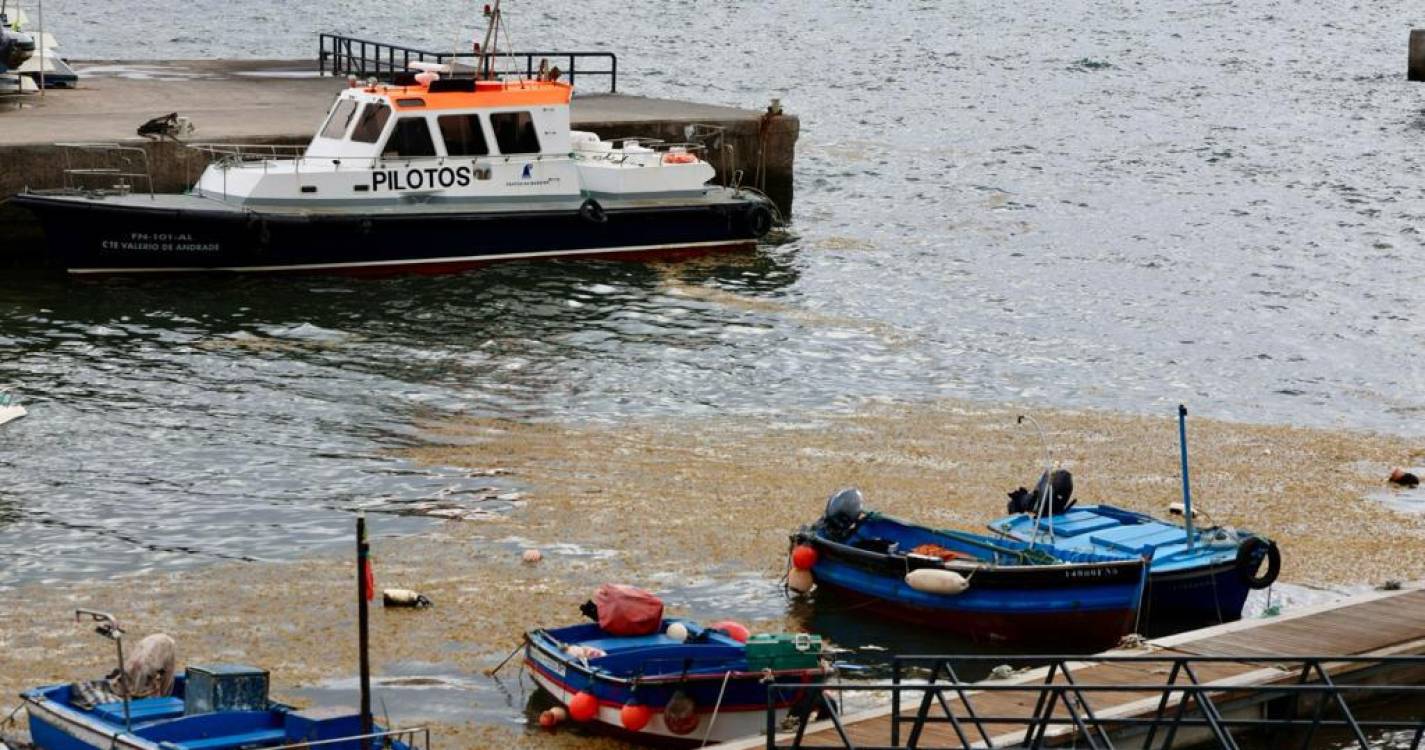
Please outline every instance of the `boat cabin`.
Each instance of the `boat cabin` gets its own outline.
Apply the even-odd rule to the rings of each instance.
[[[586,197],[609,199],[703,193],[715,170],[685,146],[662,147],[636,138],[605,143],[592,133],[570,132],[571,85],[557,81],[444,78],[424,65],[421,74],[394,85],[353,85],[339,93],[324,122],[301,153],[282,155],[235,147],[205,146],[216,158],[197,183],[194,193],[236,204],[352,205],[464,202],[518,199],[576,205]]]

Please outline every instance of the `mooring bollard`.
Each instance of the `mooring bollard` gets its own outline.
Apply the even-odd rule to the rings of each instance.
[[[1425,81],[1425,29],[1413,29],[1410,34],[1407,78],[1412,81]]]

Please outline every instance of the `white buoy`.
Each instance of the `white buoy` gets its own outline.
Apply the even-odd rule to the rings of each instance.
[[[525,549],[521,555],[523,562],[531,564],[537,563],[542,560],[542,553],[536,549]]]
[[[383,590],[383,605],[389,607],[413,607],[420,608],[432,606],[431,600],[415,590],[392,588]]]
[[[789,571],[787,582],[789,588],[794,591],[800,593],[806,593],[810,591],[814,584],[814,579],[811,571],[794,568]]]
[[[905,576],[905,581],[911,588],[921,592],[945,595],[958,595],[969,588],[969,583],[965,577],[956,572],[941,569],[923,568],[911,572]]]
[[[675,622],[667,627],[665,633],[669,638],[679,642],[686,641],[689,634],[687,628],[683,623]]]

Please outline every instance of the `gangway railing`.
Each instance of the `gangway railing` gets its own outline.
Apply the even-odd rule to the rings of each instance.
[[[990,656],[906,656],[893,659],[891,681],[837,682],[811,687],[801,683],[769,683],[766,734],[766,750],[933,750],[954,748],[1133,747],[1154,750],[1207,742],[1210,746],[1238,750],[1237,730],[1268,732],[1277,746],[1311,747],[1325,729],[1345,734],[1337,746],[1420,749],[1425,738],[1425,717],[1419,712],[1424,694],[1425,656],[1199,656],[1153,655]],[[863,720],[878,727],[849,729],[834,693],[889,693],[889,715]],[[1010,677],[975,681],[961,679],[955,666],[981,671],[1010,659],[1023,666]],[[1276,672],[1261,680],[1245,673],[1205,681],[1199,672],[1231,663]],[[1104,664],[1128,669],[1135,677],[1111,683],[1084,673]],[[778,727],[776,705],[799,693],[805,697],[784,726]],[[1373,702],[1365,719],[1351,703],[1371,696],[1392,698]],[[808,727],[817,720],[829,720],[831,726],[813,733],[821,744],[807,741]],[[1345,672],[1369,682],[1340,683],[1332,674]],[[886,744],[864,741],[867,736],[885,736]],[[1042,669],[1042,678],[1023,674],[1034,668]],[[1392,682],[1392,674],[1414,676]],[[1176,744],[1190,729],[1193,737]]]
[[[470,60],[461,72],[474,72],[483,54],[475,52],[440,52],[336,34],[320,33],[319,38],[319,70],[322,75],[369,77],[388,79],[396,74],[409,71],[411,62],[426,62],[462,67],[462,61]],[[577,85],[578,77],[607,79],[609,93],[617,93],[618,60],[615,53],[606,51],[527,51],[523,52],[498,52],[489,57],[496,71],[532,78],[540,72],[542,60],[558,67],[571,85]]]

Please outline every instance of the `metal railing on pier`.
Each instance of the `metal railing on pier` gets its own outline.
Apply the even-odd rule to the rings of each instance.
[[[351,75],[387,79],[399,73],[408,72],[411,62],[447,63],[462,69],[458,72],[475,72],[482,54],[474,52],[439,52],[335,34],[321,33],[319,37],[319,69],[322,75]],[[607,79],[609,93],[616,93],[618,66],[616,53],[603,51],[534,51],[530,52],[502,52],[490,57],[497,71],[531,78],[540,72],[541,60],[558,67],[571,85],[577,85],[578,77]]]
[[[1274,746],[1311,748],[1325,730],[1345,735],[1337,744],[1368,749],[1382,747],[1419,749],[1425,736],[1425,718],[1419,710],[1425,687],[1417,682],[1425,671],[1425,656],[1192,656],[1178,654],[1141,656],[1116,655],[1011,657],[1024,667],[998,679],[967,681],[957,676],[956,667],[1005,663],[1006,656],[910,656],[893,659],[891,681],[835,683],[813,688],[779,735],[775,707],[780,697],[809,689],[806,684],[773,683],[768,686],[766,750],[886,750],[947,748],[1040,748],[1048,746],[1170,748],[1180,741],[1238,750],[1236,730],[1270,732]],[[846,723],[833,693],[889,692],[891,703],[888,715]],[[1394,700],[1374,702],[1366,719],[1350,703],[1373,695]],[[1090,671],[1108,665],[1119,677],[1110,679]],[[827,718],[831,726],[808,733],[809,724]],[[1345,672],[1362,681],[1344,684],[1332,678]],[[1392,676],[1408,672],[1417,680],[1392,681]],[[1033,668],[1042,668],[1042,678],[1023,674]],[[1399,718],[1382,717],[1395,707]],[[886,744],[865,740],[886,738]]]

